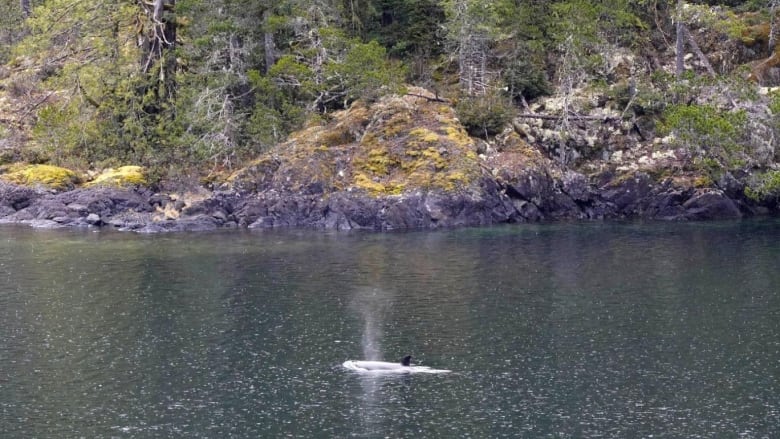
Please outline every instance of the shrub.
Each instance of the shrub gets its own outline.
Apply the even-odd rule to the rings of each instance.
[[[513,64],[509,65],[504,71],[504,79],[512,97],[519,101],[523,98],[528,99],[534,99],[538,97],[552,94],[552,87],[548,80],[544,71],[540,68],[525,60],[518,60]]]
[[[747,197],[758,202],[777,201],[780,197],[780,171],[774,170],[755,175],[751,183],[745,187],[744,192]]]
[[[513,108],[503,97],[496,95],[486,95],[484,96],[478,96],[468,97],[459,101],[456,106],[456,110],[459,120],[470,135],[478,137],[486,138],[500,133],[513,116]]]
[[[721,110],[711,105],[673,105],[666,108],[661,126],[661,130],[674,135],[676,143],[690,151],[698,159],[698,163],[711,171],[716,167],[731,169],[744,165],[746,156],[742,143],[745,139],[747,122],[747,113],[743,110],[729,112]]]

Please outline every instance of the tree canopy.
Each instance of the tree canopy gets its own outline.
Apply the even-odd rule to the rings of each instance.
[[[276,143],[312,118],[323,118],[359,99],[369,101],[403,90],[404,84],[417,84],[459,100],[477,117],[487,108],[527,105],[528,101],[555,91],[564,93],[585,80],[605,79],[606,47],[644,48],[673,36],[674,0],[488,0],[90,0],[1,1],[0,9],[0,59],[9,82],[4,91],[19,102],[20,130],[27,128],[28,160],[72,161],[83,167],[97,167],[131,161],[164,168],[173,163],[202,168],[229,168]],[[769,1],[706,1],[768,15]],[[475,122],[475,132],[491,133],[506,118],[492,118]]]

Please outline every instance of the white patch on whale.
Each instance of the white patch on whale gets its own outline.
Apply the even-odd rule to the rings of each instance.
[[[432,374],[452,372],[449,370],[439,369],[435,369],[425,366],[417,366],[409,364],[411,357],[405,357],[401,363],[378,361],[349,360],[342,363],[346,369],[361,373],[388,374],[430,373]]]

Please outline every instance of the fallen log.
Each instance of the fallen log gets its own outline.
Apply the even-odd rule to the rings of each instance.
[[[584,120],[601,121],[605,123],[617,120],[619,120],[619,117],[611,117],[589,116],[575,115],[571,115],[567,117],[572,120]],[[559,120],[564,118],[564,116],[558,115],[553,115],[530,113],[523,113],[516,116],[519,118],[530,118],[546,120]]]

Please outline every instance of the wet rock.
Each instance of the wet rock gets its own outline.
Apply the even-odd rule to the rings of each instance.
[[[710,190],[703,193],[697,194],[692,197],[682,205],[686,210],[685,216],[689,219],[696,220],[735,219],[742,218],[742,213],[735,203],[730,199],[720,190]]]
[[[35,219],[27,222],[31,227],[36,228],[49,229],[53,229],[65,227],[65,225],[59,223],[53,220],[47,219]]]
[[[561,183],[563,192],[570,196],[572,200],[580,202],[590,201],[593,197],[591,188],[587,178],[582,174],[572,171],[566,171],[563,176]]]
[[[650,176],[645,173],[638,173],[619,178],[609,183],[605,186],[601,188],[601,197],[609,203],[615,206],[616,213],[626,216],[631,216],[641,214],[644,202],[651,192],[653,188],[654,184]]]
[[[94,213],[91,213],[86,216],[85,220],[87,224],[94,226],[99,226],[103,224],[102,220],[101,220],[100,216]]]
[[[9,208],[15,212],[29,206],[32,202],[41,197],[43,193],[32,188],[9,183],[0,180],[0,207],[5,207],[7,212],[10,212]]]

